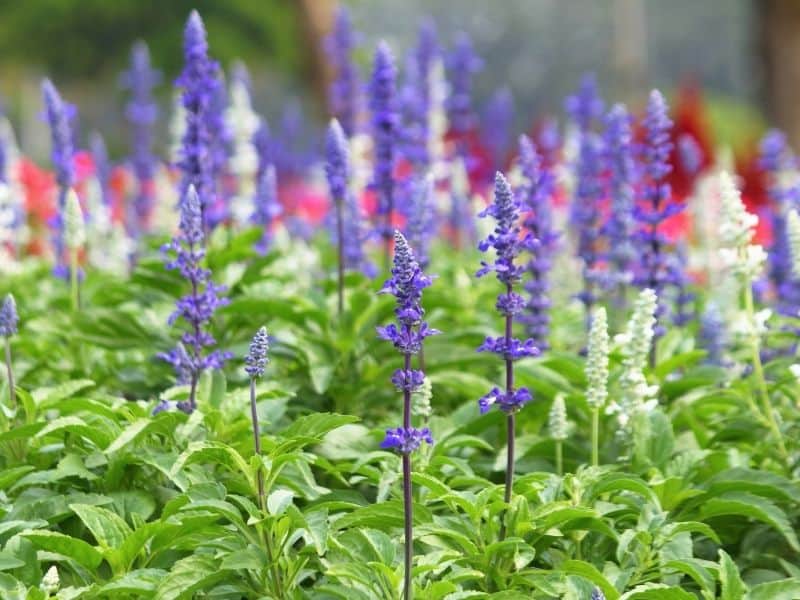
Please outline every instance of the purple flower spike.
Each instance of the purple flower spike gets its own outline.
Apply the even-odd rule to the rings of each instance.
[[[544,350],[548,347],[549,322],[550,323],[549,275],[559,236],[553,228],[552,221],[551,203],[555,188],[555,181],[552,172],[545,166],[536,148],[529,138],[523,135],[519,141],[519,152],[518,163],[525,181],[519,192],[520,202],[525,215],[523,224],[530,233],[526,249],[532,254],[526,268],[530,278],[524,284],[527,295],[525,311],[518,319],[526,325],[527,332],[539,349]],[[498,309],[502,314],[506,314],[500,305],[498,300]]]
[[[12,294],[7,294],[0,307],[0,336],[8,338],[16,334],[18,329],[18,323],[19,319],[14,298]]]
[[[76,113],[74,106],[63,101],[58,91],[50,81],[46,79],[42,83],[42,91],[45,108],[45,116],[51,133],[51,160],[55,173],[58,186],[58,209],[50,222],[53,232],[55,263],[54,273],[60,277],[66,277],[69,271],[64,255],[64,236],[62,215],[64,211],[67,193],[75,183],[75,172],[73,162],[74,146],[71,122]]]
[[[358,71],[353,59],[353,53],[357,46],[358,38],[353,29],[349,12],[345,7],[340,6],[337,11],[333,31],[326,40],[326,49],[331,59],[334,75],[329,94],[329,101],[331,113],[339,122],[347,137],[352,137],[356,132],[358,115],[361,109],[361,82]]]
[[[183,322],[185,329],[176,348],[167,353],[157,355],[174,367],[179,383],[190,383],[189,407],[194,409],[196,387],[200,374],[207,369],[221,368],[225,361],[231,357],[230,353],[217,350],[206,352],[206,348],[215,345],[216,341],[206,329],[210,323],[217,308],[228,304],[228,299],[220,296],[226,287],[213,284],[210,271],[202,266],[205,255],[202,212],[199,197],[191,185],[181,203],[180,233],[164,250],[174,253],[175,258],[166,264],[168,269],[177,269],[191,286],[191,292],[176,302],[176,309],[169,318],[169,324]]]
[[[433,444],[433,440],[431,432],[428,427],[420,429],[412,427],[408,428],[399,427],[392,429],[387,429],[385,438],[379,447],[394,450],[403,455],[409,455],[418,449],[422,443]]]
[[[268,165],[261,174],[258,179],[256,187],[256,195],[254,200],[255,208],[250,220],[253,224],[262,228],[262,236],[255,245],[256,251],[261,255],[268,253],[272,240],[272,229],[274,221],[282,214],[283,210],[278,198],[276,170],[274,166]]]
[[[453,132],[458,136],[463,136],[473,130],[475,126],[475,117],[472,102],[473,77],[483,68],[483,62],[475,53],[470,37],[465,33],[459,33],[455,40],[454,46],[446,61],[449,81],[451,85],[450,94],[446,102],[449,122]]]
[[[186,25],[184,33],[184,68],[176,83],[182,90],[182,100],[186,113],[186,127],[182,143],[181,157],[178,165],[182,174],[180,190],[182,201],[189,197],[188,190],[192,185],[199,199],[204,226],[208,228],[216,200],[214,173],[215,165],[212,149],[213,135],[211,122],[216,111],[213,104],[217,99],[218,90],[221,84],[218,75],[219,68],[216,62],[209,59],[205,28],[197,11],[192,11]]]
[[[671,203],[671,189],[666,179],[671,170],[669,158],[672,147],[670,136],[672,122],[669,118],[667,105],[661,93],[654,89],[650,96],[644,121],[645,140],[641,158],[644,178],[643,200],[633,213],[640,225],[638,236],[640,260],[634,282],[639,288],[649,288],[656,292],[659,302],[656,312],[657,323],[654,335],[659,336],[664,334],[664,320],[667,310],[662,300],[669,285],[681,289],[684,279],[681,266],[671,261],[669,249],[673,246],[659,228],[665,219],[683,210],[683,205]]]
[[[511,90],[507,87],[502,87],[495,91],[488,101],[484,110],[482,127],[484,139],[491,153],[495,169],[503,168],[509,148],[514,117],[514,100]]]
[[[268,334],[265,327],[261,327],[252,339],[247,356],[245,358],[245,370],[251,378],[259,378],[263,375],[268,362],[269,340]]]
[[[372,74],[369,89],[369,98],[374,146],[374,171],[372,184],[376,191],[378,199],[377,214],[385,218],[385,223],[377,228],[379,233],[385,240],[388,253],[391,236],[391,219],[395,208],[394,204],[395,182],[394,178],[395,156],[399,122],[395,85],[396,73],[394,58],[388,44],[380,42],[375,53]]]
[[[682,168],[689,176],[693,177],[698,174],[702,166],[702,152],[700,146],[693,136],[686,134],[682,134],[678,140],[678,152]]]
[[[348,141],[343,129],[337,120],[333,119],[329,126],[326,139],[326,158],[325,171],[331,196],[334,202],[342,202],[346,196],[348,183],[350,175],[350,167]]]
[[[481,414],[487,413],[493,405],[497,405],[503,412],[509,414],[518,412],[524,405],[533,399],[528,389],[524,388],[520,388],[510,393],[503,392],[499,388],[495,387],[487,394],[479,399],[479,409]]]
[[[634,216],[635,203],[634,190],[636,175],[633,154],[632,119],[624,105],[616,104],[606,116],[605,146],[606,158],[610,173],[609,181],[611,201],[611,212],[603,230],[609,241],[608,260],[613,270],[608,280],[609,285],[617,290],[617,299],[621,304],[624,291],[623,286],[632,282],[635,260],[638,253],[634,238],[636,227]]]
[[[129,226],[133,232],[140,233],[147,230],[154,199],[153,179],[158,161],[152,152],[153,138],[153,126],[158,116],[158,108],[153,96],[153,88],[161,81],[160,73],[151,68],[148,46],[142,41],[138,41],[132,48],[129,70],[123,74],[122,81],[123,86],[130,91],[130,99],[126,106],[125,115],[130,125],[131,137],[131,155],[130,159],[137,182],[136,195],[133,202],[133,218]]]

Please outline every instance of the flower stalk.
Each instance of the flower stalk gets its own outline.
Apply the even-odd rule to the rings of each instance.
[[[15,381],[12,366],[11,341],[11,337],[17,333],[18,327],[18,317],[15,300],[12,294],[8,294],[0,307],[0,336],[5,337],[5,359],[7,375],[7,381],[9,388],[9,405],[12,409],[16,409],[16,400]]]
[[[401,427],[386,430],[386,436],[380,447],[394,450],[401,454],[403,478],[404,528],[405,543],[404,552],[405,569],[404,574],[404,599],[411,600],[413,594],[412,581],[413,549],[413,514],[411,474],[412,470],[411,454],[419,448],[423,441],[429,444],[433,443],[431,432],[427,427],[420,429],[413,427],[411,418],[412,406],[411,395],[422,387],[425,377],[423,371],[411,369],[412,356],[418,354],[426,337],[439,333],[424,321],[425,312],[421,305],[422,290],[431,285],[431,279],[423,273],[408,243],[402,234],[394,231],[395,246],[392,276],[383,286],[379,293],[391,293],[397,300],[395,311],[397,322],[377,329],[380,338],[392,342],[394,346],[403,356],[403,368],[396,370],[392,376],[392,383],[403,395],[403,423]]]

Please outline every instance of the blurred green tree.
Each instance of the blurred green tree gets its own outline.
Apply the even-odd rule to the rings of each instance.
[[[144,39],[149,45],[154,63],[170,78],[179,72],[182,61],[181,43],[183,26],[190,11],[197,8],[208,28],[211,54],[226,67],[237,57],[252,65],[266,64],[300,79],[309,77],[313,68],[312,45],[298,42],[303,31],[299,4],[290,0],[0,0],[0,61],[8,65],[35,65],[61,81],[109,76],[125,67],[131,44],[138,39]]]

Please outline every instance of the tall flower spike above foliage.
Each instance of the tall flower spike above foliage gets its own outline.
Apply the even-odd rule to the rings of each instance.
[[[634,190],[636,175],[633,154],[633,139],[631,127],[632,119],[624,105],[616,104],[605,117],[605,151],[610,173],[609,179],[611,202],[610,215],[603,231],[608,239],[608,260],[613,269],[609,282],[617,289],[618,303],[622,301],[623,286],[633,281],[633,270],[637,251],[634,238],[636,223],[634,216],[635,203]]]
[[[448,118],[452,131],[456,136],[463,137],[475,128],[475,117],[472,100],[473,77],[483,68],[483,62],[476,54],[469,36],[463,32],[458,34],[454,42],[453,47],[447,57],[446,63],[448,78],[450,82],[450,93],[446,103]]]
[[[191,196],[187,191],[192,186],[199,201],[204,228],[208,226],[215,199],[214,165],[212,161],[212,133],[210,129],[210,122],[214,110],[213,105],[220,84],[217,63],[209,59],[205,28],[197,11],[192,11],[186,25],[184,33],[184,68],[176,83],[182,90],[182,104],[185,111],[186,122],[178,165],[182,173],[180,189],[182,202]]]
[[[659,91],[653,90],[650,95],[644,120],[645,138],[641,157],[644,180],[643,197],[635,213],[640,226],[638,234],[640,260],[637,273],[634,280],[638,287],[653,289],[659,301],[656,313],[656,338],[664,334],[663,320],[666,314],[665,291],[668,285],[680,286],[683,278],[669,258],[672,245],[661,227],[664,221],[682,211],[685,206],[671,201],[672,192],[667,178],[671,170],[669,159],[673,146],[670,137],[672,122],[669,117],[667,104]]]
[[[496,90],[490,97],[483,111],[482,130],[482,136],[489,149],[495,170],[504,168],[511,139],[514,116],[514,100],[512,92],[508,87],[504,86]]]
[[[203,225],[200,201],[195,189],[190,186],[180,205],[181,213],[179,235],[164,249],[175,254],[174,259],[167,263],[167,269],[177,269],[190,285],[191,291],[176,302],[176,309],[169,318],[170,325],[180,321],[186,326],[177,347],[168,353],[162,353],[158,356],[171,364],[175,370],[180,383],[188,383],[190,387],[189,401],[181,407],[189,411],[195,409],[195,396],[198,379],[204,370],[220,368],[232,354],[218,350],[206,351],[217,343],[207,329],[217,308],[228,303],[227,299],[219,296],[226,289],[211,282],[211,272],[202,265],[205,255]]]
[[[532,255],[526,266],[530,279],[524,284],[527,295],[525,312],[519,316],[519,320],[524,323],[536,346],[541,350],[547,350],[550,318],[549,275],[559,236],[553,228],[551,202],[555,184],[553,175],[549,168],[545,166],[532,141],[523,134],[519,140],[519,153],[518,162],[524,181],[519,191],[521,204],[525,215],[523,224],[531,234],[527,248]]]
[[[136,193],[133,202],[133,229],[137,232],[147,231],[154,200],[154,176],[157,165],[157,160],[152,151],[153,139],[153,127],[158,117],[158,107],[153,96],[153,88],[161,81],[160,73],[151,67],[149,50],[145,42],[139,41],[132,46],[129,70],[123,74],[122,85],[130,91],[130,97],[125,109],[125,116],[130,125],[131,147],[130,160],[136,180]]]
[[[337,306],[339,315],[343,313],[344,297],[344,273],[345,269],[344,246],[344,201],[349,193],[350,163],[348,141],[340,125],[336,119],[332,119],[327,132],[325,153],[326,157],[325,171],[331,196],[335,209],[336,246],[337,250]]]
[[[657,404],[655,397],[657,388],[648,384],[644,374],[655,331],[657,303],[655,291],[646,288],[642,290],[634,303],[633,311],[624,334],[620,336],[621,350],[623,357],[620,381],[621,392],[618,401],[611,404],[607,411],[616,415],[622,431],[627,431],[630,421],[639,412],[650,412]]]
[[[395,157],[399,120],[395,87],[396,71],[393,55],[387,43],[380,41],[374,56],[373,70],[369,88],[369,100],[374,148],[374,171],[372,184],[375,188],[378,200],[377,218],[386,220],[378,225],[378,231],[385,240],[387,256],[390,248],[392,215],[395,208],[394,204],[395,184],[394,175]]]
[[[73,143],[73,135],[70,122],[76,112],[73,106],[63,101],[57,89],[49,80],[45,79],[42,84],[42,91],[44,102],[46,120],[49,126],[51,137],[51,161],[55,172],[58,189],[58,197],[57,210],[50,224],[53,230],[53,237],[55,260],[55,274],[62,277],[66,276],[68,271],[64,258],[63,222],[62,218],[67,194],[75,182],[75,171],[73,163],[74,148]]]
[[[792,266],[792,273],[795,277],[800,278],[800,216],[796,210],[792,209],[787,214],[787,235],[791,252]]]
[[[609,363],[609,339],[607,317],[605,307],[597,307],[592,316],[589,334],[585,372],[587,382],[586,401],[592,412],[592,465],[596,467],[599,463],[599,418],[601,409],[605,406],[608,395]]]
[[[800,281],[793,271],[793,263],[787,231],[787,210],[792,206],[796,206],[798,198],[798,187],[787,181],[796,167],[796,160],[783,133],[777,130],[771,130],[763,138],[760,145],[760,165],[767,175],[767,185],[769,198],[772,206],[769,215],[772,233],[772,242],[768,250],[769,267],[768,274],[778,297],[778,311],[795,317],[800,306]]]
[[[433,92],[433,66],[439,55],[439,48],[435,24],[431,19],[425,19],[420,26],[416,45],[408,54],[401,97],[404,120],[402,129],[403,155],[420,171],[428,170],[431,162],[431,127]]]
[[[424,270],[430,263],[429,252],[431,243],[437,231],[437,219],[435,203],[435,186],[432,174],[428,174],[424,177],[416,177],[411,181],[410,190],[411,199],[406,229],[409,242],[417,249],[418,262]]]
[[[12,294],[7,294],[0,307],[0,336],[7,338],[17,334],[18,327],[18,315],[14,298]]]
[[[763,248],[759,245],[751,243],[758,220],[757,216],[747,211],[742,201],[738,190],[731,176],[724,172],[720,176],[720,239],[722,246],[720,250],[720,256],[725,266],[749,285],[753,283],[761,273],[766,256]]]
[[[479,400],[480,413],[487,413],[494,404],[507,415],[507,461],[504,499],[507,504],[511,499],[515,458],[515,414],[533,397],[526,387],[516,387],[514,381],[514,361],[540,354],[532,338],[522,341],[513,337],[513,320],[524,308],[526,303],[523,297],[514,291],[514,285],[520,283],[525,267],[515,264],[515,260],[531,241],[531,233],[521,236],[519,200],[515,197],[506,178],[499,171],[495,177],[494,200],[479,216],[492,216],[496,224],[493,232],[484,240],[479,243],[479,248],[483,253],[493,249],[495,253],[494,263],[481,262],[482,266],[475,275],[479,277],[493,271],[504,288],[497,298],[496,308],[504,318],[504,336],[496,338],[487,337],[478,350],[492,352],[505,361],[505,385],[503,390],[496,386]],[[505,536],[504,526],[500,534],[501,541]]]
[[[384,284],[379,293],[391,293],[396,299],[395,317],[397,322],[377,329],[380,338],[390,341],[403,356],[403,367],[395,370],[391,378],[395,388],[403,394],[403,426],[386,430],[386,436],[380,447],[394,450],[402,455],[405,540],[404,598],[411,598],[412,587],[413,529],[411,463],[411,455],[424,442],[433,444],[431,431],[426,427],[420,429],[412,426],[412,394],[420,390],[425,380],[424,371],[411,368],[411,356],[420,352],[425,338],[440,332],[429,327],[424,318],[425,312],[421,303],[422,291],[431,285],[431,279],[423,273],[405,237],[400,232],[394,231],[395,242],[392,275]]]
[[[598,278],[597,266],[600,259],[599,239],[600,235],[600,204],[603,194],[603,140],[593,129],[595,122],[602,114],[603,104],[598,94],[596,82],[593,76],[588,75],[583,78],[576,94],[567,98],[565,107],[578,128],[578,155],[574,166],[576,182],[575,189],[570,211],[570,220],[577,231],[577,255],[582,261],[583,290],[577,296],[585,306],[588,326],[591,309],[597,298],[596,285]]]
[[[245,370],[251,378],[259,378],[263,375],[268,362],[269,340],[268,334],[266,328],[262,326],[256,333],[251,342],[248,353],[245,358]]]
[[[259,164],[259,157],[254,142],[254,138],[260,126],[261,120],[253,109],[250,95],[249,76],[244,65],[239,64],[236,77],[231,78],[229,93],[230,101],[225,113],[225,122],[231,138],[231,152],[228,163],[228,170],[234,176],[237,183],[236,195],[230,200],[230,216],[236,224],[246,223],[252,209],[253,197]]]
[[[353,29],[349,12],[345,6],[339,6],[335,18],[333,31],[326,41],[326,48],[330,57],[334,74],[329,93],[329,102],[332,115],[338,120],[347,136],[351,137],[356,133],[357,121],[361,106],[361,83],[357,67],[353,59],[353,54],[357,44],[357,36]]]
[[[268,165],[261,174],[257,182],[254,203],[254,210],[250,220],[252,224],[262,228],[262,234],[255,246],[256,251],[262,255],[267,253],[271,245],[273,236],[272,232],[276,219],[284,212],[278,198],[276,168],[272,165]]]

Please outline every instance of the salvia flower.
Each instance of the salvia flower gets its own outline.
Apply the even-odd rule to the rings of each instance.
[[[633,311],[624,334],[619,337],[623,359],[622,364],[622,374],[620,378],[620,395],[618,401],[608,406],[608,413],[616,414],[620,426],[625,430],[633,417],[639,412],[647,412],[656,406],[658,400],[654,398],[657,388],[648,384],[644,374],[655,332],[657,300],[655,292],[645,287],[634,302]]]
[[[501,169],[504,165],[511,138],[514,115],[514,100],[511,91],[508,87],[501,87],[494,92],[487,102],[483,115],[482,124],[483,138],[488,147],[493,160],[494,169]]]
[[[791,252],[792,264],[792,274],[796,277],[800,278],[800,216],[796,210],[792,209],[787,214],[787,235]]]
[[[260,254],[264,254],[269,250],[272,240],[272,229],[277,218],[284,212],[278,198],[276,168],[272,165],[268,165],[259,176],[256,188],[253,213],[250,219],[251,223],[262,228],[262,235],[255,245],[256,251]]]
[[[64,226],[64,239],[66,247],[71,250],[75,250],[80,248],[86,243],[86,232],[84,218],[79,199],[74,190],[70,189],[66,197],[66,201],[63,218]]]
[[[125,109],[125,116],[130,126],[131,144],[130,160],[136,180],[136,193],[133,201],[134,231],[141,232],[147,229],[154,202],[154,184],[153,180],[157,166],[157,160],[153,153],[153,126],[158,117],[158,107],[153,96],[153,89],[160,81],[160,73],[151,67],[149,51],[145,42],[139,41],[132,46],[129,70],[123,74],[122,85],[130,91],[130,97]]]
[[[408,243],[403,235],[396,231],[392,277],[385,282],[379,293],[391,293],[396,299],[395,317],[397,322],[377,329],[380,338],[392,342],[396,349],[404,356],[405,364],[392,375],[392,382],[398,390],[403,392],[404,400],[404,420],[402,428],[388,429],[382,447],[395,449],[402,454],[408,454],[417,448],[423,440],[432,443],[430,431],[426,429],[419,430],[411,426],[410,418],[411,410],[411,395],[421,387],[424,381],[424,372],[410,368],[410,357],[420,351],[425,337],[439,333],[437,330],[430,328],[424,320],[424,310],[421,305],[422,291],[431,284],[431,279],[423,273]]]
[[[231,136],[231,152],[228,163],[229,172],[235,176],[238,183],[237,193],[231,200],[231,217],[238,223],[246,222],[252,207],[252,198],[259,165],[259,157],[254,144],[254,137],[260,126],[260,119],[252,107],[249,88],[243,75],[232,79],[230,86],[230,102],[225,113],[226,126]]]
[[[71,121],[75,115],[75,107],[63,101],[57,89],[49,80],[45,79],[42,84],[42,91],[44,102],[46,120],[49,126],[51,137],[51,160],[55,173],[58,186],[58,194],[57,211],[51,222],[56,263],[55,270],[56,275],[66,276],[67,270],[63,255],[64,247],[62,217],[68,191],[75,183],[75,172],[73,164],[74,145]]]
[[[404,120],[402,129],[403,147],[403,155],[419,170],[423,171],[427,170],[431,162],[430,146],[431,130],[431,113],[433,97],[433,64],[440,54],[435,26],[433,20],[425,19],[420,26],[416,45],[408,54],[401,97]]]
[[[688,134],[682,134],[677,141],[678,154],[681,166],[685,173],[692,177],[696,175],[702,167],[702,161],[703,157],[701,148],[695,138]]]
[[[604,228],[604,232],[608,239],[608,258],[612,271],[609,283],[616,287],[633,282],[633,269],[637,252],[634,241],[636,226],[634,215],[635,202],[634,191],[636,176],[633,152],[632,119],[624,105],[616,104],[605,117],[605,151],[610,173],[609,181],[611,202],[609,218]]]
[[[0,307],[0,336],[7,338],[11,337],[17,333],[19,320],[14,297],[10,293],[6,295]]]
[[[676,271],[670,269],[668,250],[671,245],[661,226],[666,219],[682,211],[683,205],[671,202],[671,190],[667,177],[671,171],[669,159],[672,148],[670,137],[672,122],[668,115],[668,107],[660,92],[653,90],[650,95],[644,120],[645,138],[641,156],[644,179],[643,201],[637,207],[635,214],[640,226],[638,234],[640,259],[635,281],[639,287],[652,289],[658,298],[656,338],[665,332],[662,321],[667,311],[663,301],[665,288],[676,283]]]
[[[707,351],[704,363],[716,366],[724,366],[725,362],[724,354],[727,343],[726,326],[726,322],[718,305],[711,301],[706,307],[699,320],[699,330],[698,334],[701,348]]]
[[[251,378],[259,378],[263,375],[268,362],[269,340],[267,331],[265,327],[261,327],[254,336],[251,342],[248,353],[245,358],[245,370]]]
[[[202,265],[205,255],[202,210],[197,192],[191,185],[181,203],[180,233],[164,250],[174,253],[175,258],[167,263],[167,269],[177,269],[192,287],[190,293],[177,301],[175,310],[169,318],[169,325],[182,321],[186,327],[176,348],[167,353],[163,353],[158,356],[171,364],[175,370],[179,382],[191,384],[188,410],[194,409],[196,385],[200,375],[206,369],[220,368],[231,355],[220,350],[206,351],[217,342],[207,329],[217,308],[226,304],[229,300],[219,295],[225,290],[224,286],[217,286],[211,280],[211,272]]]
[[[332,32],[326,41],[326,48],[330,57],[334,74],[329,93],[329,102],[332,115],[338,120],[347,136],[351,138],[356,132],[357,122],[362,100],[361,95],[361,83],[357,67],[353,59],[353,54],[357,44],[357,36],[353,29],[349,11],[341,5],[337,10]]]
[[[595,78],[588,74],[582,79],[578,92],[566,99],[566,109],[577,127],[578,143],[578,153],[574,167],[576,182],[570,212],[570,220],[577,231],[577,255],[582,261],[583,288],[578,297],[585,307],[588,315],[597,298],[595,289],[598,277],[598,264],[601,258],[599,245],[600,231],[600,204],[603,194],[603,140],[594,130],[595,123],[602,113],[603,103],[599,96]]]
[[[600,588],[596,587],[594,587],[591,594],[590,600],[606,600],[606,598],[604,594]]]
[[[432,174],[421,177],[413,177],[410,183],[410,190],[411,200],[409,204],[406,228],[407,238],[416,250],[416,255],[421,268],[426,269],[430,261],[429,257],[430,245],[437,231],[437,218],[435,204],[435,186]]]
[[[343,129],[337,119],[332,119],[327,132],[325,147],[326,160],[325,167],[325,172],[330,193],[334,202],[341,203],[347,195],[350,172],[350,165],[348,141]]]
[[[568,427],[567,414],[564,395],[559,393],[554,398],[548,417],[548,430],[552,439],[560,441],[567,439],[568,435]]]
[[[720,256],[724,265],[729,268],[736,276],[749,283],[753,283],[762,271],[766,258],[766,254],[761,246],[751,242],[758,220],[757,216],[748,212],[743,204],[738,190],[731,176],[724,172],[720,176],[720,226],[719,230],[721,243]]]
[[[605,307],[597,307],[593,313],[588,341],[587,355],[585,371],[587,382],[586,400],[589,407],[596,410],[605,406],[608,395],[609,361],[609,339],[607,317]]]
[[[493,271],[497,278],[504,286],[504,291],[498,297],[496,308],[506,319],[506,328],[505,335],[497,338],[487,337],[477,350],[495,353],[506,361],[507,370],[512,369],[512,362],[519,359],[538,355],[540,351],[531,338],[523,341],[512,337],[511,326],[514,315],[520,313],[525,305],[524,299],[513,290],[513,286],[519,283],[525,270],[523,266],[515,264],[515,260],[530,242],[530,234],[521,236],[520,211],[519,203],[505,177],[498,172],[495,179],[494,201],[479,216],[492,216],[496,223],[494,231],[484,240],[479,243],[479,248],[483,253],[492,248],[495,252],[495,259],[493,263],[483,262],[476,275],[480,277]],[[530,392],[524,388],[515,389],[508,385],[506,390],[493,389],[479,401],[479,407],[484,412],[491,406],[496,404],[501,410],[510,414],[516,412],[526,403],[532,399]]]
[[[381,42],[375,52],[372,75],[369,88],[369,105],[371,113],[372,132],[374,147],[374,169],[372,185],[376,191],[378,199],[377,215],[385,217],[386,223],[378,227],[379,233],[386,239],[387,247],[391,236],[391,219],[395,208],[394,204],[395,184],[394,175],[399,119],[395,86],[396,72],[394,58],[388,44]]]
[[[182,175],[180,189],[182,202],[191,197],[187,190],[192,186],[199,201],[204,228],[209,225],[216,197],[214,176],[215,170],[212,147],[213,139],[211,122],[215,110],[214,105],[220,84],[217,63],[209,58],[205,27],[197,11],[192,11],[184,30],[184,68],[176,83],[182,90],[182,105],[185,111],[185,126],[181,142],[180,160],[178,164]]]
[[[523,134],[519,141],[519,152],[518,163],[524,182],[519,191],[522,209],[525,214],[523,225],[531,235],[528,239],[527,249],[531,255],[526,267],[530,278],[524,284],[527,295],[524,312],[518,319],[525,324],[528,333],[537,347],[544,351],[548,346],[548,339],[550,318],[549,275],[559,236],[553,227],[551,204],[555,183],[554,178],[549,168],[544,165],[532,141]]]
[[[467,34],[462,32],[458,34],[454,42],[453,47],[446,60],[447,71],[450,84],[450,93],[446,102],[449,123],[454,134],[458,136],[464,136],[475,128],[475,117],[472,100],[473,77],[483,68],[483,62],[475,53],[471,39]]]

